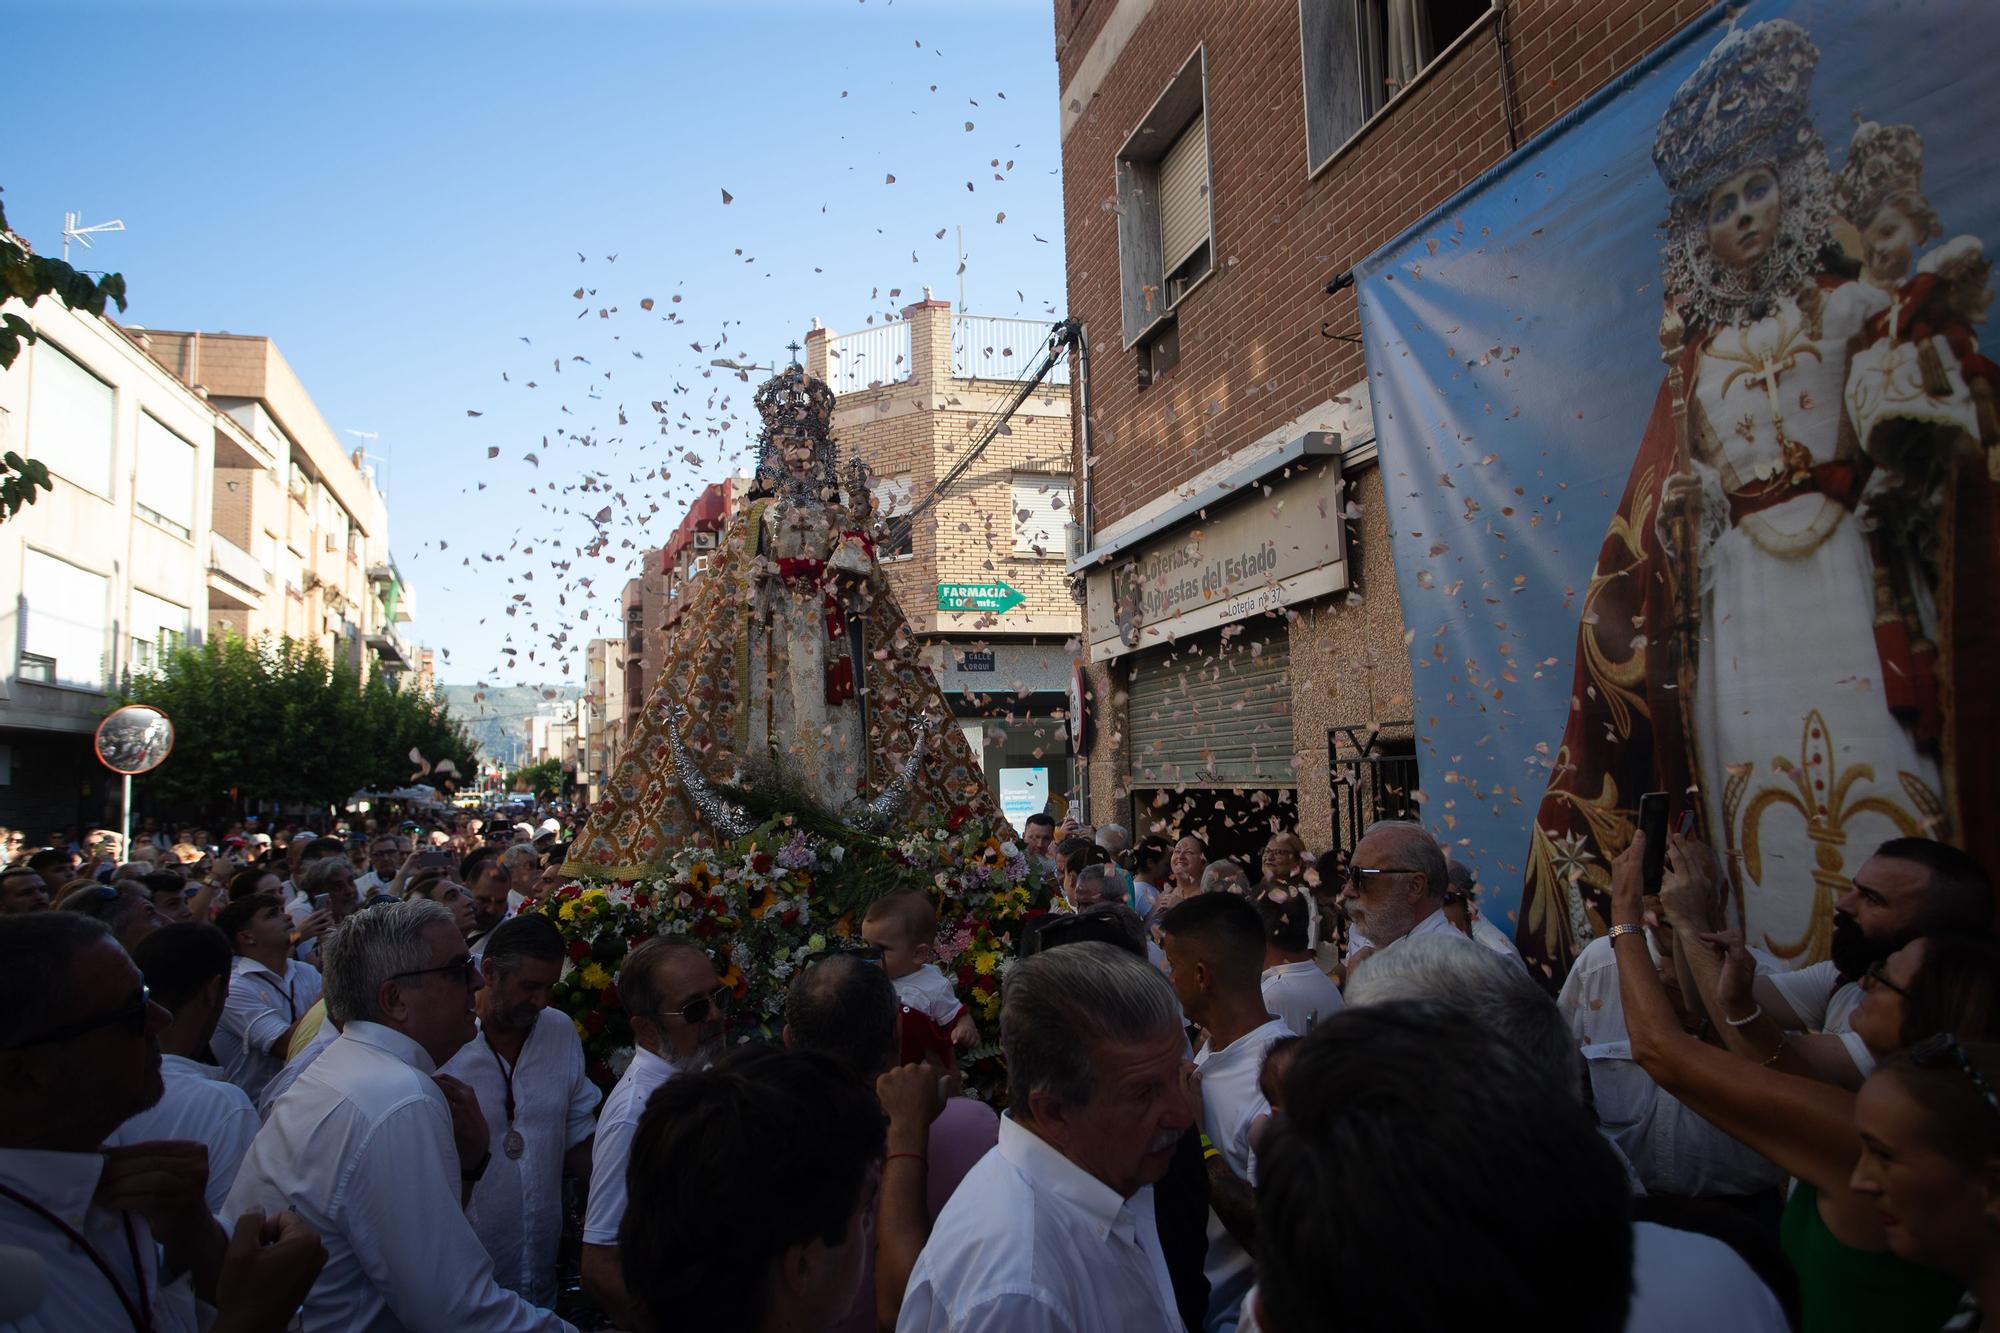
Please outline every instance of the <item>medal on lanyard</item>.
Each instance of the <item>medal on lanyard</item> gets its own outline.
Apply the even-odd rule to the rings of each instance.
[[[514,1124],[516,1109],[513,1088],[514,1068],[509,1067],[492,1044],[489,1036],[482,1032],[491,1053],[502,1073],[505,1087],[504,1106],[508,1127],[502,1141],[502,1151],[509,1160],[520,1160],[525,1150],[525,1139]]]

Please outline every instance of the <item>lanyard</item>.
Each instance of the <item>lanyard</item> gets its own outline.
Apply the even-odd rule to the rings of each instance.
[[[120,1212],[138,1287],[138,1303],[134,1303],[109,1263],[89,1241],[54,1212],[4,1183],[0,1183],[0,1197],[11,1199],[53,1225],[95,1265],[111,1286],[125,1310],[136,1333],[153,1333],[154,1327],[146,1286],[145,1270],[130,1213]]]
[[[260,980],[269,984],[280,994],[287,1004],[290,1022],[296,1023],[298,1016],[295,997],[289,975],[280,985],[275,976],[268,971],[259,975]]]
[[[504,1084],[504,1110],[509,1129],[512,1130],[516,1112],[516,1106],[513,1088],[514,1074],[518,1068],[519,1056],[513,1066],[508,1066],[492,1043],[490,1035],[482,1024],[481,1035],[503,1076]],[[521,1055],[524,1056],[526,1043],[524,1039]],[[531,1028],[529,1036],[533,1037]]]

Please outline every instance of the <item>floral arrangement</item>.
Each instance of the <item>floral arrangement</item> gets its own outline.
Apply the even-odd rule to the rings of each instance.
[[[654,937],[681,938],[709,952],[734,996],[731,1039],[777,1038],[789,981],[816,953],[860,942],[860,924],[869,902],[893,890],[916,887],[931,894],[940,919],[935,961],[971,1010],[983,1036],[967,1074],[971,1087],[995,1085],[1000,986],[1022,923],[1047,911],[1050,885],[1008,835],[960,808],[941,823],[877,836],[846,830],[831,832],[814,820],[777,815],[737,842],[717,848],[683,848],[667,858],[656,875],[643,881],[565,884],[541,903],[566,940],[568,957],[551,999],[577,1025],[593,1077],[608,1083],[629,1061],[635,1038],[614,986],[618,970],[631,950]]]

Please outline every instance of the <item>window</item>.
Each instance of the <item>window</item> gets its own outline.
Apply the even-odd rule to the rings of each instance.
[[[132,594],[132,610],[129,625],[131,648],[130,666],[134,671],[151,669],[160,665],[164,658],[187,641],[191,618],[187,608],[135,589]]]
[[[1179,338],[1177,320],[1169,319],[1147,334],[1137,346],[1139,386],[1144,389],[1154,383],[1179,362]]]
[[[1013,521],[1013,550],[1016,555],[1044,558],[1062,558],[1067,554],[1066,527],[1070,520],[1070,480],[1067,476],[1016,473],[1011,482]]]
[[[23,594],[26,601],[19,673],[22,679],[99,690],[105,686],[108,625],[109,578],[38,551],[24,551]]]
[[[1205,95],[1205,55],[1199,49],[1181,69],[1119,153],[1116,164],[1123,334],[1128,348],[1139,344],[1213,267],[1211,187]]]
[[[192,536],[195,502],[196,450],[143,411],[138,418],[138,471],[134,502],[142,516],[186,539]]]
[[[115,399],[113,390],[44,337],[31,348],[29,453],[65,479],[108,500],[112,495],[115,446]]]
[[[1493,8],[1488,0],[1299,0],[1309,171],[1317,171],[1445,50]]]
[[[903,521],[909,514],[914,504],[914,479],[909,473],[896,476],[872,478],[870,494],[875,510],[875,519],[882,544],[878,549],[878,556],[885,561],[913,556],[912,524]]]

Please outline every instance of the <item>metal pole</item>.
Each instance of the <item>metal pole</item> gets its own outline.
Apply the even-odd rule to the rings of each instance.
[[[121,818],[121,854],[128,860],[132,859],[130,853],[132,786],[132,776],[126,773],[123,777],[123,796]]]

